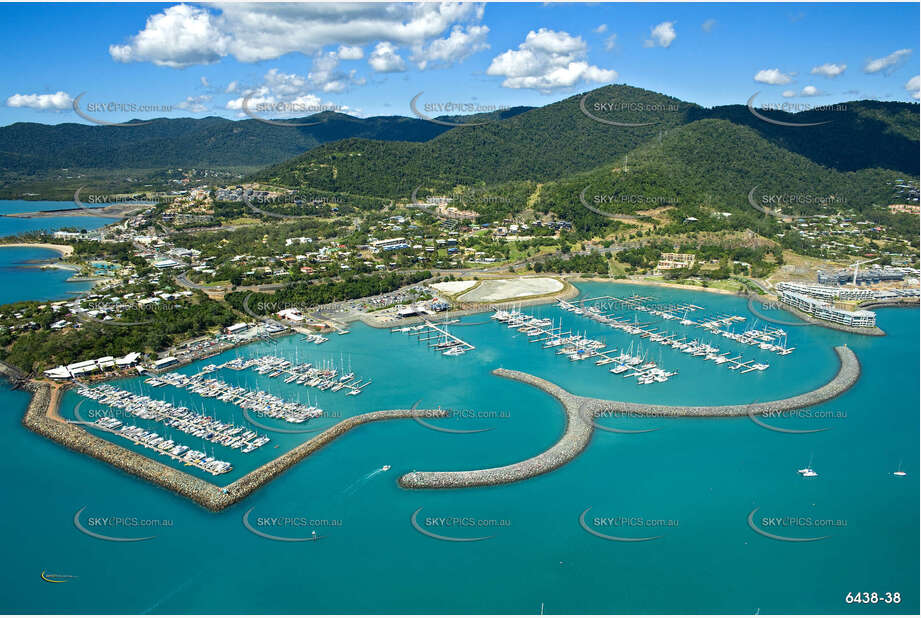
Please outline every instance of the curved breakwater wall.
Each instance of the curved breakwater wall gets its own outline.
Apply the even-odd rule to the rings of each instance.
[[[586,448],[591,438],[593,427],[590,418],[579,413],[585,398],[573,395],[560,387],[544,379],[521,372],[502,369],[496,369],[493,374],[533,385],[553,396],[562,404],[566,417],[566,426],[560,439],[546,451],[521,462],[499,467],[478,470],[446,472],[413,472],[403,475],[399,480],[399,485],[405,488],[422,489],[470,487],[510,483],[533,477],[553,470],[571,461]]]
[[[371,422],[394,419],[404,419],[423,415],[427,418],[446,416],[446,411],[409,409],[378,411],[347,418],[277,458],[263,465],[223,488],[165,464],[110,442],[72,423],[51,418],[56,402],[49,383],[31,382],[30,387],[34,394],[23,418],[23,426],[72,450],[89,455],[122,470],[181,495],[212,511],[220,511],[240,501],[314,452],[355,427]]]
[[[845,346],[839,346],[835,348],[840,362],[839,370],[833,379],[817,389],[797,396],[775,401],[749,404],[717,406],[666,406],[632,403],[577,396],[546,380],[523,372],[501,369],[494,370],[493,374],[529,384],[547,392],[562,403],[567,417],[566,428],[560,440],[545,452],[521,462],[505,466],[478,470],[434,472],[413,472],[402,476],[398,481],[403,488],[425,489],[457,488],[504,484],[526,479],[554,470],[575,458],[588,444],[594,429],[593,418],[603,412],[616,412],[645,417],[719,417],[755,415],[805,408],[831,399],[851,388],[860,376],[860,365],[855,353]]]
[[[532,385],[548,393],[561,403],[566,415],[566,426],[560,439],[546,451],[523,461],[504,466],[477,470],[433,472],[411,472],[399,478],[400,487],[416,489],[456,488],[505,484],[530,478],[553,470],[571,461],[587,447],[594,429],[594,416],[607,411],[615,411],[639,416],[710,417],[756,415],[804,408],[830,400],[852,387],[860,377],[860,364],[855,354],[844,345],[835,348],[840,362],[839,370],[831,381],[808,393],[770,402],[719,406],[665,406],[624,402],[577,396],[546,380],[526,373],[503,369],[494,369],[493,374]],[[190,499],[213,511],[219,511],[240,501],[314,452],[359,425],[376,421],[417,417],[434,418],[448,416],[448,411],[404,409],[370,412],[345,419],[300,445],[222,488],[165,464],[109,442],[72,423],[55,419],[58,397],[52,396],[52,387],[46,382],[31,382],[28,387],[35,393],[22,420],[26,427],[73,450],[87,454]]]

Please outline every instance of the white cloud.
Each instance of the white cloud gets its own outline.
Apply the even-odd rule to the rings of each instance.
[[[12,107],[25,107],[40,110],[62,110],[71,108],[73,100],[68,93],[61,91],[51,94],[15,94],[9,97],[6,102],[7,106]]]
[[[824,94],[817,88],[811,85],[808,85],[803,88],[801,92],[801,96],[818,96]]]
[[[313,67],[307,78],[313,86],[324,92],[342,92],[352,85],[362,85],[366,80],[356,77],[357,71],[352,70],[347,73],[339,70],[339,61],[340,55],[337,51],[316,55],[313,62]]]
[[[846,71],[847,65],[845,64],[826,63],[815,67],[809,72],[812,74],[823,75],[830,78],[836,77]]]
[[[782,85],[787,84],[793,81],[792,74],[786,74],[775,68],[773,69],[765,69],[760,71],[754,76],[754,80],[758,82],[774,85]]]
[[[711,18],[703,22],[701,26],[702,30],[707,33],[711,32],[714,27],[717,23],[717,20]]]
[[[484,10],[482,4],[446,2],[442,3],[263,3],[230,3],[201,8],[179,3],[147,18],[145,28],[122,44],[110,45],[109,52],[119,62],[148,62],[177,68],[198,64],[212,63],[227,55],[244,62],[254,62],[275,59],[292,51],[312,55],[331,45],[350,48],[342,58],[347,60],[355,46],[369,45],[377,41],[388,41],[398,45],[419,46],[441,36],[455,25],[480,21]]]
[[[240,96],[227,102],[224,108],[242,113],[243,101],[246,100],[248,109],[258,111],[260,116],[276,116],[292,117],[309,115],[327,109],[338,111],[347,111],[349,107],[336,105],[328,101],[324,102],[319,96],[311,91],[314,85],[309,76],[304,76],[293,73],[285,73],[274,67],[265,74],[261,85],[253,88],[247,88],[240,91]],[[278,105],[274,114],[264,106]]]
[[[905,90],[909,92],[914,99],[921,99],[921,75],[916,75],[908,81],[905,85]]]
[[[225,93],[232,93],[236,91],[238,86],[238,82],[236,81],[231,81],[227,86],[225,90]]]
[[[876,73],[885,70],[890,73],[907,55],[911,53],[911,49],[900,49],[882,58],[870,60],[864,65],[864,73]]]
[[[361,46],[345,46],[343,45],[338,48],[337,54],[340,59],[345,60],[358,60],[364,58],[364,52]]]
[[[674,28],[675,22],[666,21],[655,26],[650,29],[650,38],[644,42],[644,47],[658,47],[668,48],[677,36]]]
[[[210,108],[206,105],[212,99],[212,95],[206,95],[190,96],[175,106],[181,109],[195,113],[205,112]]]
[[[600,34],[606,32],[608,27],[607,24],[600,24],[600,25],[593,29],[593,32]]]
[[[208,88],[210,87],[210,84],[206,76],[200,76],[200,81],[203,87]]]
[[[614,50],[617,46],[617,34],[615,33],[609,36],[605,39],[604,44],[605,50],[610,51]]]
[[[782,92],[782,96],[786,98],[790,98],[796,96],[796,95],[795,91],[791,90],[786,90]]]
[[[426,46],[415,46],[411,58],[421,70],[435,66],[447,66],[463,60],[474,53],[490,48],[485,39],[490,29],[484,25],[472,25],[464,28],[456,24],[447,38],[436,39]]]
[[[571,86],[580,81],[605,82],[613,81],[617,76],[616,71],[599,68],[587,62],[587,45],[580,36],[572,36],[566,32],[541,28],[536,32],[531,30],[516,50],[508,50],[494,58],[487,70],[488,75],[501,76],[505,77],[502,86],[508,88],[527,88],[547,92],[559,88]]]
[[[376,45],[369,58],[368,63],[375,71],[383,73],[396,72],[406,71],[404,59],[398,55],[396,46],[388,42],[381,42]]]
[[[232,39],[221,31],[213,14],[204,9],[182,4],[167,7],[162,13],[148,17],[145,28],[123,45],[111,45],[108,50],[113,59],[119,62],[138,62],[148,61],[158,65],[179,68],[193,65],[214,63],[227,54]]]

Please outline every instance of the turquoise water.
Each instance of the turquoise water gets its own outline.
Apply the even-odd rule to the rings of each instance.
[[[76,208],[76,204],[71,201],[36,201],[14,200],[0,200],[0,236],[9,236],[27,232],[42,231],[52,231],[64,228],[74,228],[78,230],[90,230],[102,227],[117,220],[109,218],[81,216],[62,216],[35,218],[17,218],[2,216],[7,214],[38,211],[43,211]]]
[[[64,299],[88,290],[91,282],[67,282],[74,275],[74,271],[59,269],[42,269],[40,264],[57,261],[60,253],[48,249],[24,247],[0,247],[0,305],[23,300],[41,300]]]
[[[19,423],[28,395],[5,390],[0,469],[9,483],[0,533],[15,560],[4,560],[0,610],[7,612],[392,613],[459,612],[538,613],[637,613],[711,612],[722,613],[918,613],[918,312],[886,308],[877,313],[885,338],[865,338],[813,327],[787,329],[794,353],[785,357],[738,345],[738,352],[771,364],[769,370],[744,375],[663,349],[661,364],[680,373],[665,384],[641,386],[592,365],[573,363],[480,316],[469,316],[451,330],[478,348],[453,359],[433,353],[407,335],[356,326],[319,347],[292,336],[276,344],[261,343],[200,362],[198,366],[240,355],[274,354],[316,362],[344,358],[358,375],[375,380],[358,398],[308,389],[322,408],[343,415],[414,404],[480,411],[485,418],[431,421],[448,428],[492,428],[484,433],[456,434],[433,431],[410,419],[364,425],[330,444],[236,506],[216,514],[84,456],[70,452],[24,430]],[[581,457],[551,474],[508,486],[442,491],[406,491],[396,485],[397,476],[411,470],[451,470],[505,464],[536,454],[554,443],[564,427],[559,403],[536,389],[488,374],[495,367],[519,369],[545,377],[576,393],[659,403],[727,403],[771,399],[806,391],[828,380],[838,368],[832,345],[848,343],[862,360],[863,376],[851,391],[817,408],[845,415],[820,421],[772,420],[778,426],[830,428],[820,433],[794,435],[767,431],[747,419],[605,419],[610,426],[658,431],[632,435],[598,431]],[[831,538],[811,543],[783,543],[754,534],[745,519],[756,506],[764,516],[791,515],[846,520],[846,525],[818,532]],[[579,527],[579,515],[591,506],[593,516],[678,520],[678,526],[657,529],[660,540],[621,544],[597,538]],[[643,287],[580,283],[584,295],[641,293],[665,301],[693,302],[715,312],[749,315],[743,301],[734,297]],[[568,328],[604,336],[611,347],[630,343],[626,335],[546,305],[530,312],[561,319]],[[289,399],[306,396],[307,389],[247,372],[225,372],[220,378],[265,389]],[[272,435],[274,441],[251,455],[235,454],[236,475],[310,436]],[[240,411],[168,386],[159,395],[241,421]],[[845,594],[855,592],[901,592],[901,605],[846,605]],[[94,517],[164,519],[172,526],[91,526]],[[251,508],[250,523],[266,534],[302,538],[318,532],[319,542],[288,543],[264,539],[246,530],[241,519]],[[138,542],[108,542],[86,536],[74,527],[74,514],[83,507],[81,525],[108,536],[157,538]],[[421,507],[418,521],[425,530],[453,537],[493,536],[485,541],[452,543],[419,534],[409,517]],[[470,526],[438,527],[429,517],[458,517],[492,521]],[[306,525],[269,525],[261,518],[319,519]],[[77,576],[67,583],[49,584],[39,577],[42,572]],[[619,536],[648,536],[644,529],[596,529]],[[795,474],[811,460],[820,477],[806,480]],[[818,536],[811,530],[772,530],[785,536]],[[81,398],[68,394],[61,411],[68,415]],[[123,381],[123,388],[145,389],[138,379]],[[892,478],[900,459],[908,478]],[[721,338],[713,343],[725,349],[737,344]]]
[[[74,274],[68,271],[36,268],[36,262],[52,261],[59,257],[58,253],[51,250],[0,246],[0,305],[21,300],[41,300],[64,299],[87,290],[91,285],[87,282],[68,283],[67,279]],[[48,201],[0,200],[0,237],[11,236],[27,232],[44,231],[49,232],[65,228],[75,228],[81,230],[95,229],[111,223],[117,219],[95,217],[72,217],[65,216],[29,219],[11,218],[2,215],[15,213],[75,208],[74,202]]]

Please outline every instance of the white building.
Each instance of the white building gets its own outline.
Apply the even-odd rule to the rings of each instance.
[[[781,289],[779,297],[781,301],[804,312],[817,318],[848,326],[871,328],[875,326],[876,313],[867,310],[849,311],[835,307],[826,301],[814,298],[786,289]]]

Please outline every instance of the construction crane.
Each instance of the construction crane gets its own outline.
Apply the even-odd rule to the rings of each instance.
[[[856,286],[857,284],[857,277],[859,266],[864,264],[871,263],[879,259],[880,258],[873,258],[873,259],[861,261],[858,261],[848,266],[854,268],[854,273],[853,277],[852,284]]]

